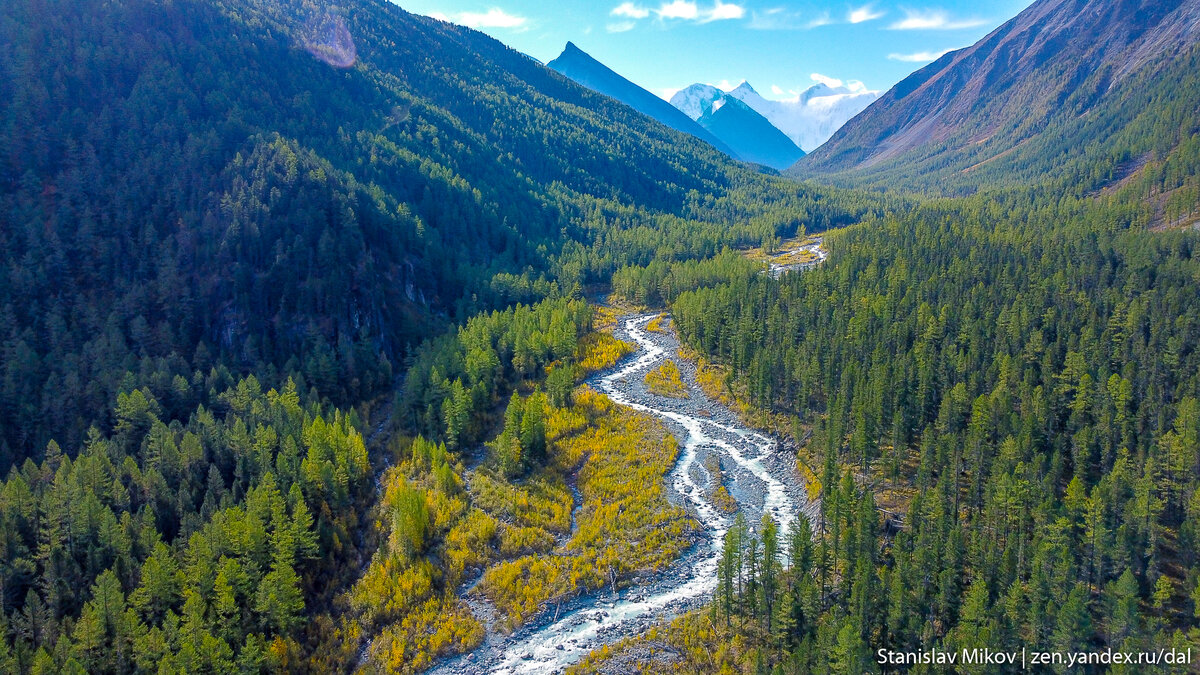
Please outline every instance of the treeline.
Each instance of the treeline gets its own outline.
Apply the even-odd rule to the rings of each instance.
[[[1061,650],[1105,647],[1136,651],[1194,640],[1200,601],[1200,566],[1195,539],[1200,523],[1200,353],[1199,241],[1191,232],[1150,233],[1140,228],[1150,216],[1134,202],[1033,201],[1024,195],[930,204],[911,213],[828,234],[831,257],[821,268],[773,280],[761,274],[738,278],[728,284],[681,294],[673,306],[676,325],[689,345],[735,368],[737,383],[756,406],[797,413],[815,427],[807,458],[819,468],[829,515],[830,486],[847,466],[858,484],[887,498],[889,536],[878,551],[879,565],[868,574],[877,592],[856,596],[851,569],[821,611],[863,597],[852,632],[864,645],[901,649],[1037,645]],[[789,658],[785,649],[771,652],[770,661]],[[837,537],[828,521],[821,538]]]
[[[345,580],[359,554],[358,526],[374,483],[357,417],[302,400],[293,383],[265,392],[253,377],[237,382],[183,420],[164,415],[161,404],[143,389],[121,395],[115,411],[117,422],[111,436],[92,431],[73,459],[52,441],[41,464],[28,460],[0,486],[0,669],[5,672],[132,673],[258,672],[292,667],[306,648],[310,618],[329,605],[329,590]]]

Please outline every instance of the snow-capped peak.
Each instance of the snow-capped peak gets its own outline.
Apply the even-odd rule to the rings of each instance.
[[[765,117],[804,150],[810,152],[830,138],[843,124],[878,98],[881,92],[868,90],[861,82],[856,80],[845,82],[831,78],[813,76],[816,83],[789,100],[767,100],[747,84],[740,86],[729,93]]]
[[[763,97],[745,80],[727,92],[716,86],[698,83],[680,90],[672,96],[669,102],[694,120],[699,120],[705,113],[719,109],[725,95],[736,98],[767,119],[806,152],[813,150],[833,135],[843,124],[878,98],[881,92],[868,90],[862,82],[857,80],[841,80],[813,74],[814,83],[788,100],[771,100]]]
[[[740,98],[739,94],[744,95],[750,95],[759,96],[758,92],[750,85],[748,81],[743,80],[738,86],[729,92],[731,95]]]
[[[714,103],[723,99],[725,95],[723,91],[712,85],[698,83],[680,90],[671,97],[670,103],[693,120],[697,120],[713,107]]]

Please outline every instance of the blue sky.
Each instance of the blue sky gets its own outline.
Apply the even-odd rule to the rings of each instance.
[[[696,82],[733,86],[746,79],[765,97],[784,99],[814,83],[814,76],[845,81],[862,81],[868,88],[885,90],[947,50],[970,45],[1029,5],[1032,0],[976,0],[851,2],[758,0],[659,0],[650,3],[633,0],[398,0],[407,11],[434,16],[476,28],[544,62],[556,57],[568,40],[634,82],[660,95]]]

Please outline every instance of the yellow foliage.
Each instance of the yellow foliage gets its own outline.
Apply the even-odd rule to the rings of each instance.
[[[616,364],[621,358],[634,351],[634,347],[630,343],[619,340],[609,333],[599,332],[593,332],[583,337],[579,342],[576,353],[576,360],[581,371],[580,376],[606,369]]]
[[[732,498],[725,485],[720,485],[711,493],[711,499],[715,507],[720,511],[726,514],[730,514],[734,513],[738,510],[739,506],[736,500]]]
[[[443,598],[443,588],[457,589],[466,568],[486,566],[498,526],[495,519],[468,505],[459,466],[452,466],[444,447],[417,438],[411,445],[412,454],[407,461],[388,470],[383,477],[384,495],[380,502],[376,521],[387,536],[363,575],[347,595],[358,624],[350,633],[378,628],[380,633],[368,652],[369,662],[387,672],[412,673],[426,669],[436,658],[474,648],[482,641],[484,630],[465,605],[452,594]],[[427,555],[435,552],[442,547],[441,563],[436,569]]]
[[[554,408],[550,409],[545,421],[547,441],[552,442],[570,434],[577,433],[585,428],[589,424],[589,420],[577,407],[569,407],[565,408]]]
[[[664,332],[663,323],[666,314],[660,314],[647,323],[646,329],[651,332],[661,333]]]
[[[663,492],[663,476],[673,465],[679,452],[676,442],[655,419],[617,407],[607,398],[584,386],[577,391],[572,412],[592,422],[585,430],[553,442],[552,455],[580,458],[583,463],[577,474],[577,488],[583,498],[570,539],[555,549],[501,564],[486,571],[476,590],[490,599],[505,618],[505,625],[513,630],[553,603],[614,582],[619,583],[634,572],[660,569],[679,557],[691,544],[696,525],[682,510],[669,504]]]
[[[473,502],[476,506],[500,519],[518,526],[540,528],[564,534],[570,530],[573,497],[563,478],[549,470],[542,470],[517,485],[483,471],[476,472],[471,482]]]
[[[737,501],[730,495],[724,483],[724,478],[719,459],[714,455],[709,455],[705,461],[705,466],[710,475],[712,488],[709,492],[709,498],[716,509],[728,515],[736,513],[739,508]]]
[[[710,612],[697,609],[664,625],[656,626],[637,636],[594,650],[579,663],[566,670],[567,675],[580,675],[605,672],[672,673],[707,675],[720,675],[749,672],[754,672],[753,645],[747,644],[743,631],[725,626],[723,622],[712,622]],[[643,659],[648,651],[669,654],[670,658]]]
[[[660,366],[647,372],[643,379],[651,392],[663,396],[675,398],[689,398],[687,386],[683,383],[678,366],[673,361],[667,360]]]
[[[444,556],[446,569],[447,586],[455,587],[462,581],[466,568],[482,568],[490,561],[489,553],[496,539],[499,526],[495,518],[478,509],[471,509],[465,518],[453,527],[446,535]]]
[[[507,629],[514,629],[544,608],[554,595],[564,596],[574,590],[567,577],[565,567],[569,566],[571,560],[555,557],[543,557],[527,556],[489,569],[484,575],[480,585],[481,590],[502,612]]]
[[[429,598],[432,592],[432,567],[429,562],[423,560],[410,566],[395,557],[387,556],[376,556],[361,579],[356,583],[350,597],[352,606],[360,612],[361,622],[368,627],[392,621],[403,615]]]
[[[555,537],[544,529],[535,527],[505,526],[501,529],[499,551],[502,556],[509,558],[535,552],[548,552],[555,546]]]
[[[416,439],[383,478],[384,494],[375,517],[384,543],[347,597],[365,634],[377,634],[368,651],[368,668],[407,674],[427,669],[436,659],[475,647],[485,632],[456,594],[470,569],[484,569],[477,591],[493,601],[508,628],[516,628],[553,603],[608,584],[618,584],[637,571],[662,569],[691,546],[697,526],[683,510],[670,505],[663,492],[663,477],[674,464],[679,448],[656,420],[618,407],[608,398],[585,386],[577,388],[570,408],[546,408],[547,462],[524,480],[513,484],[482,468],[466,474],[444,447]],[[609,368],[634,348],[609,334],[592,333],[577,344],[578,373]],[[581,501],[578,508],[568,480],[572,475]]]
[[[715,400],[728,407],[734,407],[734,401],[726,385],[726,378],[729,371],[728,367],[711,363],[697,352],[685,346],[681,348],[679,352],[681,357],[696,364],[696,383],[708,398]]]
[[[815,502],[820,496],[822,489],[822,484],[819,478],[805,462],[797,457],[797,467],[798,471],[804,479],[806,484],[806,493],[809,500]]]
[[[596,331],[605,331],[610,330],[615,327],[618,320],[625,312],[618,308],[610,306],[600,305],[595,307],[595,313],[593,321],[593,325]]]
[[[368,653],[369,663],[384,672],[404,674],[423,672],[438,658],[471,650],[481,644],[485,633],[483,626],[475,619],[466,605],[455,596],[430,599],[397,624],[387,627],[372,643]]]
[[[610,414],[615,408],[615,404],[606,396],[589,387],[580,387],[575,396],[575,404],[574,408],[590,420],[593,420],[601,416]]]

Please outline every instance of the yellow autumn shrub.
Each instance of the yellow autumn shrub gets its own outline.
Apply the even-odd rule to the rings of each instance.
[[[432,598],[408,615],[400,622],[384,629],[368,648],[368,658],[385,672],[407,675],[426,671],[438,658],[472,650],[482,643],[485,632],[483,626],[474,618],[466,604],[454,596]]]
[[[669,504],[664,493],[663,476],[673,467],[679,446],[656,419],[619,407],[587,386],[577,389],[573,411],[592,422],[584,429],[553,442],[551,452],[556,457],[579,457],[582,463],[575,478],[582,500],[570,538],[551,551],[519,557],[486,570],[476,590],[495,605],[509,629],[515,629],[543,610],[580,593],[623,581],[636,572],[661,569],[684,553],[691,544],[696,525],[684,511]]]
[[[573,497],[562,476],[550,470],[544,469],[519,483],[512,483],[485,471],[476,471],[471,483],[473,503],[479,508],[506,522],[519,526],[542,528],[554,532],[567,533],[570,529]]]
[[[634,351],[634,346],[627,342],[619,340],[609,333],[595,332],[584,336],[579,342],[576,353],[576,359],[580,372],[580,377],[590,373],[600,371],[613,366],[623,357]]]
[[[666,360],[658,367],[647,372],[643,379],[652,393],[663,396],[675,398],[689,398],[687,386],[682,380],[681,373],[674,361]]]

